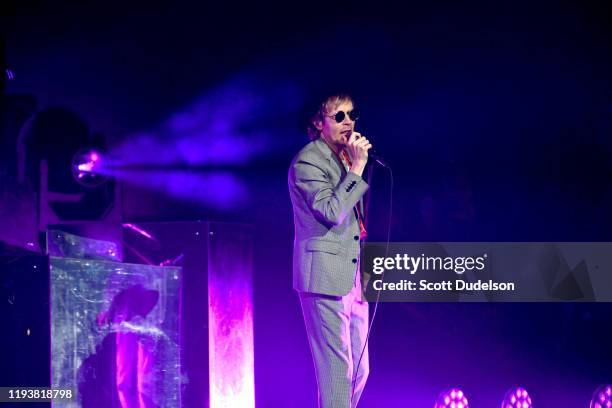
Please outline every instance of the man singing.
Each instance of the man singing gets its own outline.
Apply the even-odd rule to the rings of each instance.
[[[356,407],[364,387],[369,371],[368,352],[365,346],[368,324],[368,304],[361,298],[361,281],[359,271],[360,243],[365,237],[362,197],[369,187],[362,177],[368,158],[368,150],[372,147],[368,140],[355,130],[357,115],[351,97],[345,94],[333,94],[324,99],[311,119],[308,130],[311,141],[296,155],[290,167],[288,181],[294,216],[295,234],[293,253],[293,287],[299,294],[307,333],[315,368],[319,394],[319,408]]]

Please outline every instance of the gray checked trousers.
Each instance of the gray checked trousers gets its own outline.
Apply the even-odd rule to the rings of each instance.
[[[332,296],[300,292],[300,299],[308,338],[314,363],[318,389],[318,402],[319,408],[352,408],[356,407],[364,388],[369,372],[369,361],[367,347],[364,353],[357,372],[357,364],[366,340],[368,325],[368,303],[361,300],[361,288],[359,272],[357,273],[355,286],[346,296]],[[355,379],[355,389],[351,402],[351,393],[353,381]]]

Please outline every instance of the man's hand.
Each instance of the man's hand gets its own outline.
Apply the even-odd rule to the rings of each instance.
[[[372,146],[366,137],[357,132],[353,132],[347,142],[346,148],[352,163],[349,170],[357,175],[362,176],[363,171],[367,163],[368,157],[368,151]]]

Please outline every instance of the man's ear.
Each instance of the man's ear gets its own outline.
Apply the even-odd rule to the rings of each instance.
[[[322,131],[323,125],[321,120],[314,120],[313,123],[314,127],[319,131]]]

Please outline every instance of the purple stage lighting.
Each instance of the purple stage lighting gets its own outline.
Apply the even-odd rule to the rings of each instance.
[[[211,171],[204,173],[199,173],[192,170],[140,169],[126,169],[119,172],[112,171],[113,176],[121,179],[128,184],[133,184],[153,190],[161,191],[165,194],[187,200],[206,204],[214,208],[225,209],[238,208],[245,205],[250,195],[244,180],[228,171]]]
[[[104,183],[107,178],[105,175],[101,174],[103,161],[101,153],[95,150],[89,149],[84,149],[77,152],[73,157],[71,166],[74,179],[80,184],[86,187],[96,187]]]
[[[253,286],[252,251],[247,240],[251,239],[250,229],[228,224],[225,230],[212,224],[209,230],[208,269],[208,353],[210,408],[255,408],[253,312]]]
[[[434,407],[435,408],[469,408],[468,401],[463,391],[457,388],[452,388],[442,392],[439,396]]]
[[[532,408],[532,402],[530,397],[526,389],[521,387],[512,387],[506,394],[502,403],[502,408]]]
[[[151,234],[142,228],[135,224],[127,223],[125,223],[121,225],[127,229],[129,229],[148,239],[154,241],[158,242],[157,241]]]
[[[591,401],[590,408],[608,408],[612,407],[612,385],[601,385],[594,393]]]
[[[287,124],[286,118],[294,117],[303,102],[303,89],[293,82],[285,82],[275,77],[271,82],[264,73],[252,69],[231,77],[225,82],[206,92],[174,113],[157,123],[151,123],[148,128],[124,136],[121,143],[114,146],[107,156],[112,162],[107,165],[121,173],[129,168],[144,167],[151,168],[194,167],[244,166],[256,159],[263,159],[285,147],[292,144],[294,127]]]

